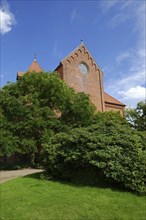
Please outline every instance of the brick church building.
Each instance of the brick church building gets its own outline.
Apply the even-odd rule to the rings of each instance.
[[[96,107],[97,111],[102,111],[102,112],[111,110],[120,112],[122,116],[125,105],[119,101],[108,94],[104,92],[103,81],[103,73],[90,53],[83,43],[81,43],[78,47],[63,59],[55,70],[60,75],[61,79],[65,81],[68,85],[78,92],[83,92],[87,94],[89,94],[91,101]],[[30,72],[36,71],[34,72],[38,73],[42,71],[43,71],[35,58],[33,62],[27,71]],[[19,79],[19,77],[23,76],[24,72],[18,72],[17,75],[17,79]]]

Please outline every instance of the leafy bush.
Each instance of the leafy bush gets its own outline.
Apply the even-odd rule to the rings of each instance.
[[[138,132],[132,129],[126,124],[122,118],[113,113],[105,113],[103,114],[99,113],[92,125],[85,128],[75,128],[66,133],[59,133],[53,136],[48,143],[44,143],[43,164],[46,173],[52,177],[67,180],[73,180],[78,173],[82,170],[81,172],[94,170],[94,183],[98,183],[101,177],[104,181],[113,182],[119,186],[123,186],[137,192],[146,192],[145,184],[146,178],[146,142],[143,136]],[[91,178],[91,174],[87,177]],[[83,174],[81,178],[83,178]]]

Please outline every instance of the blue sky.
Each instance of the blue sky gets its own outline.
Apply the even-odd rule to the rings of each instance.
[[[119,100],[129,106],[135,106],[137,102],[145,99],[146,93],[146,53],[145,49],[146,33],[146,2],[142,0],[120,0],[74,1],[24,0],[4,0],[0,1],[1,24],[0,29],[1,59],[0,78],[2,87],[9,81],[15,83],[17,71],[25,72],[33,61],[34,53],[37,52],[37,60],[41,67],[46,71],[54,70],[58,65],[60,61],[80,44],[82,38],[84,43],[100,67],[104,74],[104,90]]]

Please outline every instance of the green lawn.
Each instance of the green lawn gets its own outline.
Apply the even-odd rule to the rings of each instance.
[[[131,193],[125,192],[119,192],[108,189],[99,188],[84,186],[71,185],[64,183],[42,180],[38,179],[38,174],[30,175],[26,177],[20,178],[1,184],[1,219],[3,220],[7,219],[8,220],[44,220],[42,219],[51,220],[142,220],[146,219],[146,198],[143,196],[138,196]]]

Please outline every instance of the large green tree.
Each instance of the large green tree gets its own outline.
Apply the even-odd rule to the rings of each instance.
[[[6,155],[8,156],[16,153],[20,155],[24,155],[28,154],[30,156],[30,160],[34,163],[34,156],[39,155],[44,140],[48,140],[53,134],[64,130],[64,131],[69,129],[69,127],[84,126],[87,122],[89,123],[94,113],[95,108],[90,102],[88,96],[84,94],[80,93],[78,94],[73,90],[66,85],[55,72],[50,74],[42,72],[37,74],[35,73],[27,73],[15,83],[10,83],[3,87],[0,92],[0,106],[1,134],[0,132],[1,137],[0,144],[1,150],[0,152],[2,156]]]
[[[137,107],[135,108],[130,108],[125,111],[126,115],[126,118],[131,125],[131,126],[140,131],[146,131],[146,100],[145,102],[141,102],[137,103]]]

